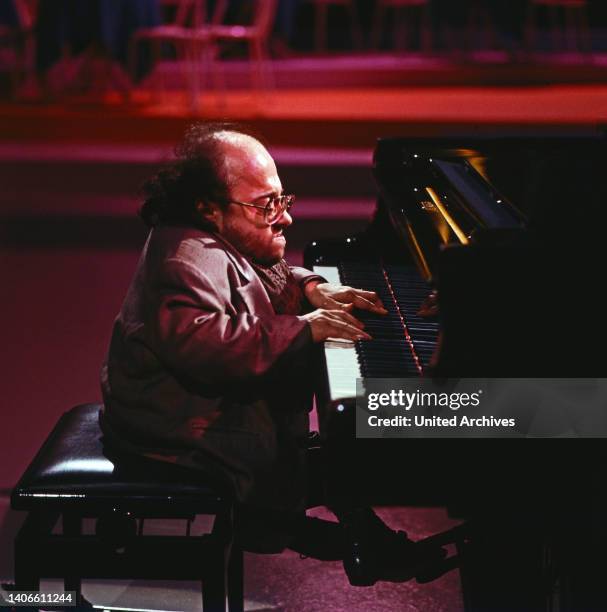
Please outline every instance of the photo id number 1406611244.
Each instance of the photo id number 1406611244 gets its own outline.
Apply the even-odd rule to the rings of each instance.
[[[45,606],[59,606],[63,607],[76,606],[76,591],[55,592],[45,591],[6,591],[0,591],[0,607],[18,607]]]

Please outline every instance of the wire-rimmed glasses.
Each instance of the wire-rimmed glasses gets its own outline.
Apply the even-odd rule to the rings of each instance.
[[[261,205],[231,200],[227,203],[235,204],[243,206],[256,208],[264,211],[264,219],[267,224],[270,225],[274,224],[280,220],[285,212],[289,211],[293,204],[295,199],[295,195],[289,194],[270,197],[266,205]]]

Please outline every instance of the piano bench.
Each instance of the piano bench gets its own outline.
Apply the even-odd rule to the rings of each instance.
[[[227,603],[230,612],[243,611],[243,552],[234,542],[234,509],[231,499],[206,483],[196,473],[189,479],[179,470],[170,476],[150,469],[157,462],[149,461],[147,470],[123,469],[122,462],[110,460],[104,450],[98,421],[99,403],[76,406],[62,416],[12,492],[11,505],[13,509],[27,512],[26,518],[15,539],[15,590],[38,592],[41,578],[62,578],[67,591],[74,591],[81,602],[81,578],[202,580],[203,611],[225,611]],[[144,518],[193,520],[197,515],[213,515],[212,533],[196,536],[143,535]],[[95,534],[83,534],[84,518],[97,519]],[[60,534],[55,526],[60,517],[62,526]]]

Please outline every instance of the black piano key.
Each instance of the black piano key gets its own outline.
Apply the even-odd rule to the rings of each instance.
[[[425,365],[430,361],[435,348],[439,330],[438,322],[416,315],[432,288],[420,277],[415,269],[389,265],[383,270],[379,264],[367,264],[343,262],[340,266],[340,275],[343,283],[355,287],[375,291],[388,311],[387,315],[381,316],[365,311],[357,310],[355,314],[365,325],[365,330],[372,336],[374,340],[355,343],[362,375],[370,377],[409,376],[418,373],[418,361]],[[388,287],[386,275],[391,283]]]

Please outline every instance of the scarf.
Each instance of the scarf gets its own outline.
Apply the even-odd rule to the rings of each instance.
[[[304,298],[304,294],[301,288],[295,279],[286,261],[284,259],[272,266],[265,266],[252,262],[252,266],[262,282],[267,292],[273,307],[276,314],[284,314],[297,315],[302,312],[302,305]]]

